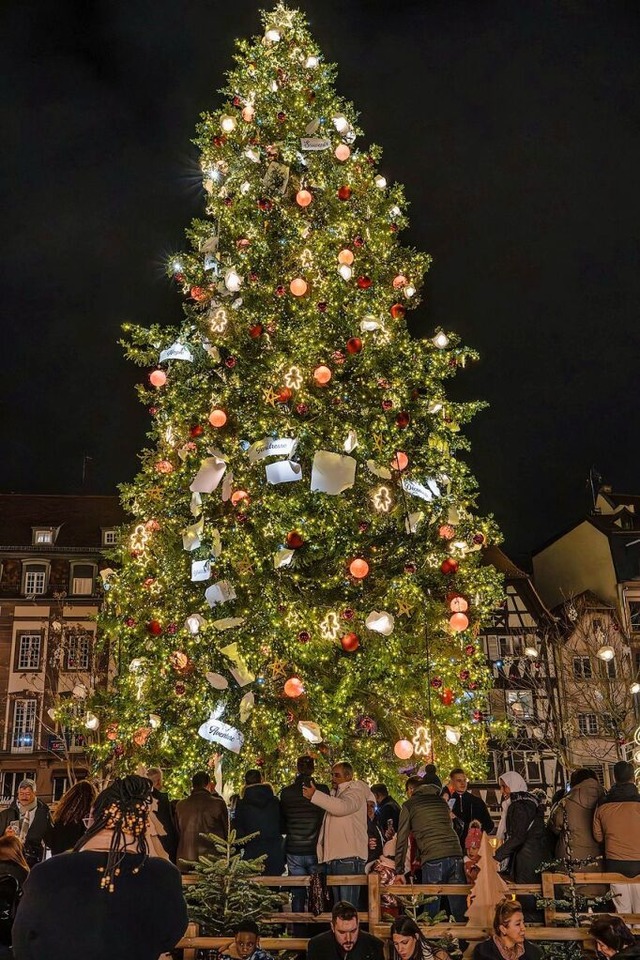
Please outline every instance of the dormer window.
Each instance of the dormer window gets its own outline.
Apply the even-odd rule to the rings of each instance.
[[[55,541],[57,530],[52,527],[33,527],[33,545],[53,545]]]
[[[117,529],[113,528],[103,528],[102,533],[102,546],[113,546],[117,545],[118,539],[118,534]]]

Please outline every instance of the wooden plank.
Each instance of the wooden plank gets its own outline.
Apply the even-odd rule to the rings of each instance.
[[[631,884],[640,883],[640,875],[633,878],[627,877],[619,873],[597,872],[577,872],[573,875],[576,882],[581,884],[586,883],[618,883]],[[568,883],[570,879],[569,875],[561,873],[548,874],[552,879],[553,883]]]
[[[546,899],[554,899],[554,888],[553,875],[546,873],[542,873],[542,897]],[[544,908],[544,920],[545,926],[552,926],[556,918],[556,914],[555,907],[551,904],[546,904]]]
[[[373,871],[369,874],[368,881],[368,918],[370,930],[376,924],[381,921],[381,889],[380,876],[377,872]]]
[[[183,943],[198,935],[198,925],[195,923],[189,923],[182,941],[179,942]],[[195,960],[197,951],[196,948],[185,947],[183,954],[183,960]]]

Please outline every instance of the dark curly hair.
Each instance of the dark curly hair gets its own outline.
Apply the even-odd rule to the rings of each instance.
[[[632,945],[636,942],[634,937],[631,931],[620,917],[611,915],[602,915],[592,922],[589,930],[590,936],[616,951],[621,951],[624,947]]]
[[[127,852],[127,835],[133,837],[140,860],[132,872],[138,873],[148,854],[146,831],[151,801],[152,784],[149,779],[135,775],[130,775],[115,780],[97,796],[93,808],[93,823],[87,832],[77,843],[74,850],[79,851],[95,836],[104,829],[112,831],[111,843],[107,855],[107,862],[104,868],[99,868],[102,875],[100,885],[102,889],[113,892],[115,880],[119,874],[122,862]]]

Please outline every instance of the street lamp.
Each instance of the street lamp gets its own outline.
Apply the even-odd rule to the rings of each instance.
[[[596,654],[598,658],[605,662],[609,662],[613,660],[615,656],[615,651],[613,647],[609,645],[603,645],[598,649]]]

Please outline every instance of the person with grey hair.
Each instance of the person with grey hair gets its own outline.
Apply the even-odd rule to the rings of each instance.
[[[24,846],[24,855],[30,868],[42,859],[44,851],[44,838],[52,826],[50,814],[48,806],[36,797],[36,782],[30,778],[25,778],[19,783],[16,798],[10,806],[0,814],[0,834],[8,833],[19,837]]]

